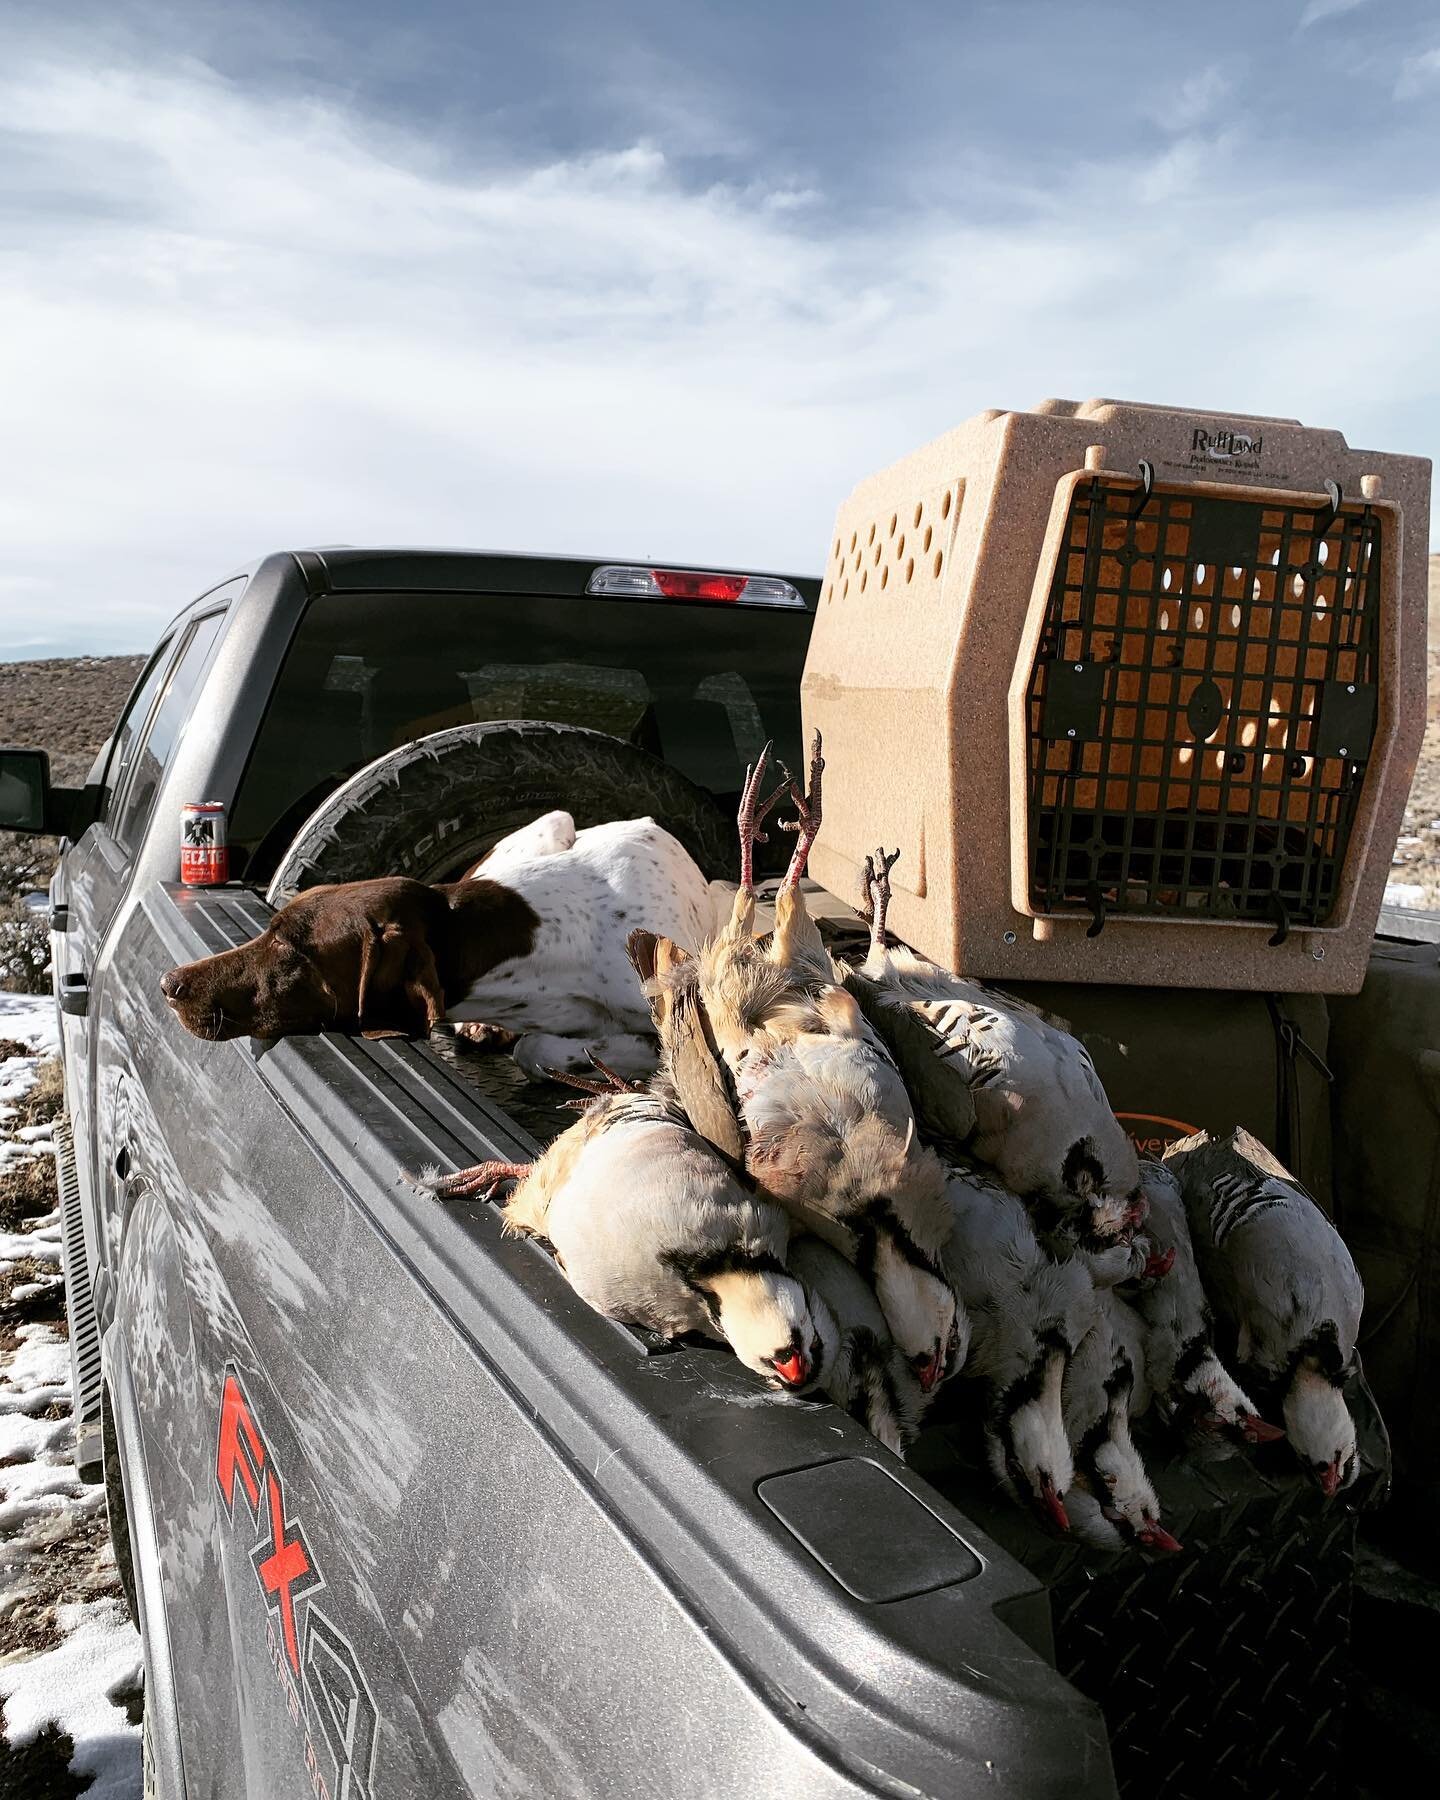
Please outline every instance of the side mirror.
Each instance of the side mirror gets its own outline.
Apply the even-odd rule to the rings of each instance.
[[[54,829],[52,795],[48,754],[41,749],[0,747],[0,829],[21,833],[38,834]]]

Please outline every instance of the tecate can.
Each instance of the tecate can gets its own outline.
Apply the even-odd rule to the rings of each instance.
[[[222,802],[204,802],[184,805],[181,811],[180,875],[184,885],[201,886],[224,884],[229,878],[226,809]]]

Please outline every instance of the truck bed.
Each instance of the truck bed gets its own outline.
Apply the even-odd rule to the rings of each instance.
[[[1045,1589],[952,1505],[835,1407],[767,1393],[719,1346],[658,1344],[592,1313],[537,1244],[503,1238],[493,1206],[436,1203],[403,1172],[533,1154],[535,1136],[476,1086],[507,1080],[502,1059],[454,1057],[430,1045],[339,1036],[202,1044],[136,1005],[132,1054],[177,1116],[154,1124],[161,1144],[191,1144],[190,1165],[169,1175],[189,1191],[193,1230],[209,1241],[178,1246],[193,1304],[201,1380],[217,1357],[241,1364],[286,1460],[286,1505],[304,1506],[313,1556],[361,1657],[403,1661],[415,1770],[477,1778],[461,1754],[513,1760],[545,1792],[693,1791],[696,1762],[724,1743],[728,1762],[703,1783],[707,1792],[974,1792],[1084,1796],[1115,1791],[1100,1715],[1052,1670]],[[117,991],[138,992],[165,966],[244,941],[268,914],[251,890],[192,892],[156,885],[140,901],[149,929],[126,933],[135,966]],[[265,1393],[265,1366],[297,1355],[302,1316],[314,1392]],[[459,1694],[467,1729],[446,1730]]]

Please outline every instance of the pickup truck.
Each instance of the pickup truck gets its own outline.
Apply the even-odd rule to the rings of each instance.
[[[341,1036],[207,1043],[188,1036],[161,1001],[162,971],[253,935],[288,846],[321,799],[380,754],[458,725],[493,723],[504,754],[489,789],[454,801],[448,836],[431,818],[391,817],[373,853],[432,879],[461,866],[513,824],[560,804],[586,819],[654,811],[693,843],[714,845],[749,758],[766,736],[799,753],[799,684],[818,584],[572,559],[346,550],[271,555],[198,598],[167,628],[83,790],[52,789],[39,752],[0,752],[0,825],[65,834],[50,910],[67,1102],[58,1137],[81,1473],[105,1484],[113,1541],[144,1643],[146,1789],[170,1800],[307,1794],[341,1800],[452,1796],[1113,1795],[1114,1775],[1102,1711],[1055,1670],[1046,1586],[923,1478],[835,1407],[770,1394],[719,1348],[655,1343],[588,1310],[541,1247],[503,1238],[492,1206],[436,1203],[404,1172],[533,1155],[536,1139],[431,1044]],[[178,883],[181,806],[218,799],[229,811],[231,882],[190,891]]]

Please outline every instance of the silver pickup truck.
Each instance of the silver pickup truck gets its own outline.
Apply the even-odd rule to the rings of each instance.
[[[1107,1796],[1117,1791],[1101,1706],[1056,1672],[1047,1586],[948,1499],[943,1435],[923,1474],[893,1458],[838,1408],[771,1395],[720,1349],[656,1344],[589,1311],[540,1247],[503,1239],[492,1207],[434,1202],[403,1171],[533,1155],[532,1131],[482,1092],[444,1045],[339,1036],[205,1043],[186,1035],[160,997],[163,970],[249,938],[266,918],[265,885],[316,804],[379,754],[460,724],[494,726],[489,785],[392,812],[350,873],[449,874],[519,821],[561,804],[581,821],[654,812],[722,874],[723,816],[760,741],[799,751],[799,687],[817,584],[559,559],[346,550],[273,555],[200,597],[166,631],[83,791],[53,790],[38,752],[0,752],[1,824],[67,836],[51,892],[55,984],[62,1017],[66,1115],[58,1135],[81,1474],[105,1483],[113,1540],[144,1640],[147,1785],[168,1800],[485,1796]],[[178,884],[181,806],[200,800],[227,807],[232,880],[200,891]]]

